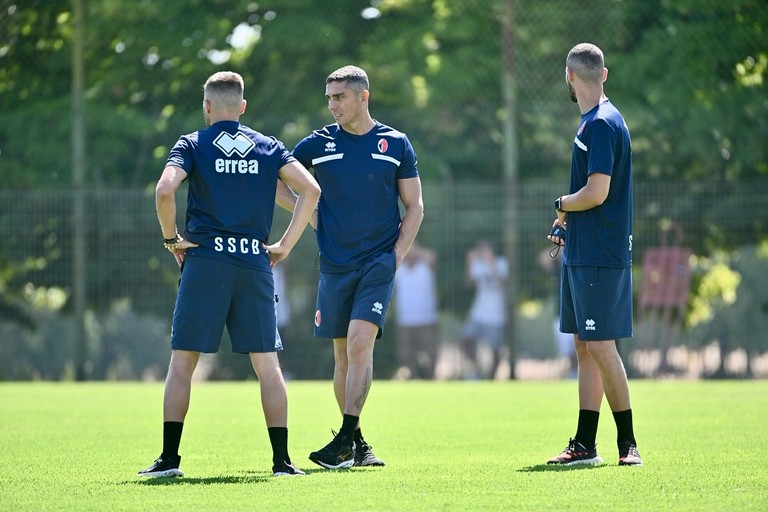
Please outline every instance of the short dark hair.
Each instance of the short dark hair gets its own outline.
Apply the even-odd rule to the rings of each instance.
[[[369,81],[366,72],[361,68],[351,65],[347,65],[336,70],[329,75],[326,80],[326,84],[333,82],[346,82],[349,87],[358,91],[369,90]]]
[[[600,82],[602,81],[604,65],[604,58],[602,50],[594,44],[588,43],[580,43],[572,48],[569,53],[566,60],[566,66],[572,69],[575,74],[584,80]]]

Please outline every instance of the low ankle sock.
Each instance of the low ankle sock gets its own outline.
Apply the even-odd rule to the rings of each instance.
[[[288,453],[287,445],[288,435],[288,431],[287,427],[269,427],[268,430],[269,437],[273,453],[273,462],[283,461],[289,463],[291,462]]]
[[[168,421],[163,423],[163,445],[162,456],[178,456],[178,451],[182,434],[183,426],[183,422],[174,422]]]
[[[633,427],[632,410],[630,409],[623,411],[613,412],[613,416],[617,427],[617,443],[620,444],[625,441],[629,441],[636,445],[636,442],[634,436]]]
[[[583,410],[579,410],[578,424],[575,439],[588,449],[592,449],[595,447],[597,430],[599,421],[599,411]]]
[[[359,421],[359,416],[355,416],[347,414],[343,414],[343,422],[339,434],[343,435],[348,437],[351,441],[354,437],[355,430]]]

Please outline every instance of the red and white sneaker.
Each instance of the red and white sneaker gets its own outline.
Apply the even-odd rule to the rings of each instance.
[[[619,460],[618,465],[623,466],[642,466],[643,462],[636,445],[630,441],[625,441],[619,445]]]
[[[603,463],[603,459],[597,454],[596,447],[588,449],[582,444],[574,439],[570,439],[568,445],[562,453],[555,457],[549,459],[546,464],[575,465],[598,465]]]

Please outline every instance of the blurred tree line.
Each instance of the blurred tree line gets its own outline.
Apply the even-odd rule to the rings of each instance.
[[[750,229],[734,232],[720,226],[721,209],[740,200],[726,192],[739,183],[765,184],[768,177],[768,5],[762,0],[604,0],[534,2],[522,0],[270,0],[187,0],[173,3],[156,0],[102,0],[85,2],[87,188],[99,191],[144,190],[149,195],[177,136],[201,127],[201,85],[211,73],[225,68],[244,75],[248,108],[242,122],[292,145],[314,128],[331,122],[323,96],[325,78],[331,70],[352,62],[365,68],[371,77],[373,116],[406,131],[416,147],[424,185],[452,182],[460,196],[464,186],[502,183],[502,121],[506,115],[500,87],[504,52],[514,50],[519,173],[522,187],[551,182],[558,192],[566,186],[577,109],[569,102],[562,76],[566,51],[580,41],[596,42],[605,52],[609,75],[606,92],[625,115],[632,131],[636,182],[690,182],[690,194],[674,204],[680,217],[693,212],[703,219],[692,229],[697,253],[713,254],[757,243],[760,233],[765,237],[768,214],[763,210],[743,219]],[[73,22],[70,2],[0,0],[0,191],[64,191],[71,187],[71,85]],[[43,217],[21,234],[4,225],[0,209],[0,227],[18,237],[39,236],[35,257],[19,253],[18,244],[0,243],[0,317],[23,327],[34,323],[24,305],[33,293],[27,288],[61,253],[67,227],[61,219]],[[107,277],[115,274],[105,261],[93,280],[104,298],[121,299],[121,287]],[[507,4],[514,9],[514,49],[503,47],[499,27]],[[98,239],[100,243],[138,234],[130,231],[134,219],[127,218]],[[722,190],[723,201],[700,213],[694,197]],[[125,279],[147,271],[148,254],[137,265],[121,269]],[[112,300],[89,305],[109,313]],[[174,277],[166,272],[162,278],[172,286]]]
[[[418,148],[425,181],[440,179],[439,165],[450,166],[459,182],[500,179],[501,57],[499,26],[503,0],[326,0],[320,8],[313,0],[248,1],[244,0],[188,0],[181,2],[101,0],[88,2],[85,33],[87,88],[88,183],[98,187],[144,187],[153,184],[176,137],[200,126],[201,85],[210,73],[226,68],[242,73],[246,81],[249,110],[243,121],[292,145],[313,128],[330,122],[323,97],[325,76],[334,68],[355,62],[368,70],[372,80],[372,111],[390,124],[406,126]],[[765,81],[768,70],[768,6],[761,0],[594,0],[539,3],[514,0],[521,171],[522,180],[561,179],[570,159],[569,139],[575,123],[561,77],[566,50],[581,40],[595,41],[605,50],[609,76],[607,92],[632,121],[637,180],[748,180],[768,176],[768,98]],[[70,186],[70,88],[72,17],[69,2],[3,0],[0,22],[0,159],[2,188],[65,187]],[[572,114],[566,119],[548,114]]]

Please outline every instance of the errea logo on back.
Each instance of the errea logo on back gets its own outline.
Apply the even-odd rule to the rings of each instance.
[[[251,139],[241,132],[233,136],[226,131],[222,131],[212,143],[218,148],[228,157],[236,154],[242,158],[236,159],[224,159],[220,158],[215,160],[215,169],[217,173],[221,173],[258,174],[258,159],[246,160],[242,159],[255,147],[255,143]]]
[[[244,157],[252,150],[255,145],[253,141],[241,132],[238,132],[234,137],[227,132],[222,131],[213,142],[227,157],[232,156],[233,153],[237,153],[240,157]]]

